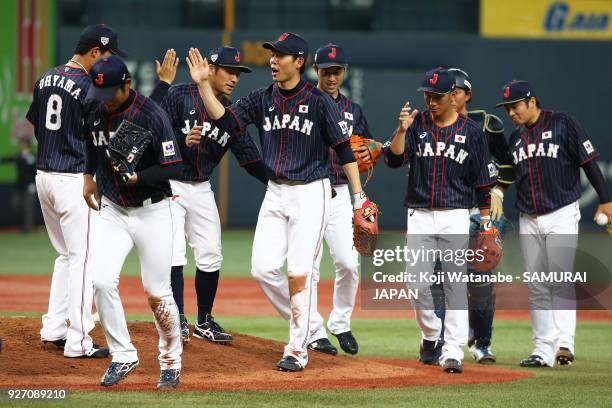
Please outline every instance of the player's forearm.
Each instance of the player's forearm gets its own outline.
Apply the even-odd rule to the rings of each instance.
[[[170,84],[162,80],[160,80],[157,84],[150,96],[150,100],[151,99],[158,103],[161,103],[167,94],[170,87]]]
[[[343,165],[343,170],[347,176],[352,193],[355,194],[363,191],[359,174],[358,166],[356,162],[352,162]]]
[[[398,127],[392,139],[390,146],[390,150],[393,154],[398,155],[403,155],[405,148],[405,144],[406,130],[403,130]]]
[[[176,179],[180,177],[182,168],[182,163],[173,163],[165,165],[156,165],[143,170],[137,173],[137,180],[136,184],[140,185],[157,186],[171,179]]]
[[[592,160],[583,166],[583,169],[589,181],[597,193],[601,204],[606,203],[611,201],[609,192],[607,190],[605,180],[603,175],[600,169],[595,160]]]
[[[206,81],[202,81],[197,84],[200,95],[204,103],[208,116],[213,120],[217,120],[221,118],[225,113],[225,108],[220,101],[216,98],[212,89],[207,79]]]

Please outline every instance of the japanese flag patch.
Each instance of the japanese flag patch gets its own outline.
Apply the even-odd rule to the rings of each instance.
[[[464,135],[456,134],[454,140],[455,143],[465,143],[465,141],[466,137]]]
[[[552,131],[547,131],[542,133],[542,137],[543,141],[545,139],[551,139],[552,137]]]
[[[308,105],[299,105],[299,113],[308,113]]]
[[[594,152],[594,148],[590,140],[586,140],[588,141],[583,142],[583,145],[587,153],[587,154],[591,154]]]
[[[174,142],[172,141],[165,141],[167,142],[162,142],[162,146],[163,152],[164,157],[171,156],[175,155],[175,149]]]
[[[353,119],[353,114],[349,112],[344,112],[344,115],[345,119],[350,120],[352,121]]]

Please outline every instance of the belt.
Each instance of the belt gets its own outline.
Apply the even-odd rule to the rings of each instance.
[[[296,185],[303,185],[308,184],[310,183],[302,180],[292,180],[284,178],[280,178],[272,180],[273,182],[279,184],[295,186]]]
[[[158,203],[168,197],[164,196],[158,196],[156,197],[151,197],[143,201],[141,205],[137,205],[137,207],[143,207]]]

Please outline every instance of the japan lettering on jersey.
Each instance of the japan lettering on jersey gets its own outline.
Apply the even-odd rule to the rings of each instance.
[[[242,132],[250,124],[254,124],[259,131],[266,175],[271,180],[284,179],[308,182],[328,177],[329,155],[329,148],[348,140],[348,128],[335,103],[330,97],[309,83],[302,81],[290,92],[281,92],[276,84],[252,92],[245,97],[238,100],[227,109]]]
[[[229,148],[242,166],[261,160],[261,155],[256,145],[247,132],[227,131],[219,129],[212,121],[208,120],[207,113],[195,84],[180,84],[172,86],[161,104],[169,117],[178,143],[180,147],[183,160],[183,170],[181,180],[190,181],[204,181],[209,180],[214,169],[219,163]],[[199,144],[188,148],[184,140],[193,126],[202,126],[202,138]],[[225,107],[231,103],[224,97],[222,101]]]
[[[148,130],[152,133],[153,140],[146,149],[136,168],[137,172],[153,166],[181,162],[181,155],[172,128],[165,112],[158,104],[132,90],[128,101],[129,105],[117,112],[109,113],[101,102],[87,116],[86,124],[90,137],[90,148],[94,149],[97,162],[95,173],[99,193],[117,204],[126,207],[139,207],[146,199],[172,196],[169,181],[155,187],[146,185],[127,185],[121,182],[119,178],[112,168],[110,162],[105,153],[109,142],[124,119],[134,123]]]
[[[37,161],[37,168],[46,171],[73,173],[80,173],[85,171],[87,150],[86,141],[83,137],[83,121],[86,108],[85,97],[92,80],[83,69],[70,67],[63,65],[54,68],[44,73],[34,86],[33,93],[33,99],[26,116],[35,128],[35,136],[38,142]]]
[[[355,134],[371,139],[372,137],[366,118],[360,105],[352,101],[344,95],[340,94],[336,102],[342,116],[347,123],[349,136]],[[330,149],[330,156],[329,177],[332,185],[348,184],[348,180],[338,156],[333,149]]]
[[[590,161],[597,158],[598,154],[587,133],[575,119],[566,114],[543,110],[538,120],[532,127],[518,126],[509,139],[509,147],[515,166],[517,179],[516,183],[517,193],[516,205],[519,211],[529,214],[545,214],[578,200],[581,194],[580,177],[580,167]]]
[[[492,185],[496,179],[496,169],[491,160],[485,135],[476,123],[467,117],[460,115],[454,123],[445,127],[437,127],[431,119],[431,114],[427,111],[418,115],[407,131],[404,163],[409,163],[409,177],[405,205],[409,208],[472,208],[474,201],[474,189]]]

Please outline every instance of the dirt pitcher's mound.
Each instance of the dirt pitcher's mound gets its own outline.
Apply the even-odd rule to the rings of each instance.
[[[217,345],[194,338],[184,351],[180,390],[265,390],[404,387],[419,385],[479,383],[503,382],[528,377],[530,373],[468,364],[463,375],[444,374],[439,367],[427,367],[411,360],[392,360],[346,356],[330,356],[311,351],[309,365],[305,371],[297,373],[285,373],[276,370],[275,364],[282,355],[283,343],[245,335],[234,334],[234,343],[228,346]],[[0,387],[48,387],[98,390],[100,379],[111,359],[74,359],[64,358],[61,350],[50,344],[42,345],[39,334],[40,320],[36,318],[0,318],[0,335],[4,341],[4,348],[0,354]],[[157,344],[158,335],[152,322],[132,322],[130,326],[132,340],[139,352],[140,366],[119,385],[111,388],[118,390],[150,390],[155,388],[159,373]],[[103,334],[98,326],[93,333],[94,340],[103,343]]]

